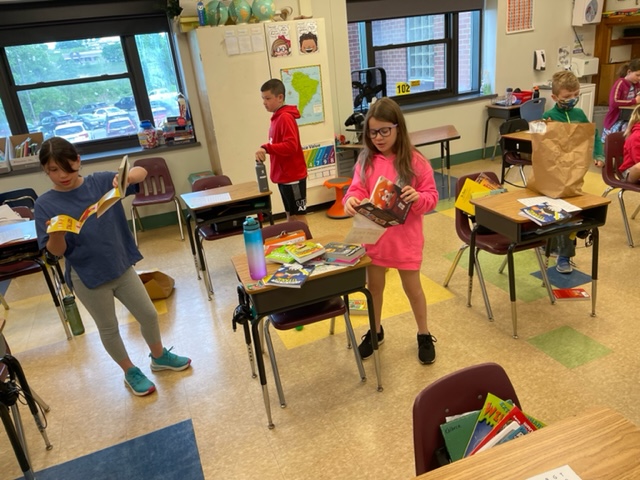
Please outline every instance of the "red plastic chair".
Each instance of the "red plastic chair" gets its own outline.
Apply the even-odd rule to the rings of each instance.
[[[139,159],[134,162],[133,166],[142,167],[147,170],[147,176],[140,186],[139,191],[132,202],[131,213],[135,243],[138,244],[136,222],[137,219],[141,231],[145,231],[137,208],[147,206],[171,202],[175,203],[176,210],[181,239],[184,240],[184,236],[182,222],[182,214],[179,202],[175,192],[175,188],[165,160],[161,157],[153,157],[151,158]]]
[[[478,256],[480,251],[496,255],[507,255],[511,240],[504,236],[481,228],[476,234],[476,251],[474,255],[474,262],[489,320],[493,321],[493,316]],[[463,253],[470,244],[474,219],[456,207],[455,212],[455,225],[458,236],[464,243],[458,251],[442,285],[446,288]],[[546,247],[546,241],[542,240],[538,242],[524,245],[519,245],[514,248],[514,253],[526,250],[533,249],[536,254],[541,270],[542,276],[549,295],[550,301],[554,303],[554,298],[546,276],[546,264],[543,260],[539,247]],[[481,173],[473,173],[459,177],[456,186],[456,197],[460,192],[467,178],[475,180]],[[492,172],[484,172],[490,179],[497,183],[497,175]],[[514,338],[518,337],[514,324]],[[469,284],[469,294],[472,288]],[[470,306],[470,297],[467,304]]]
[[[510,400],[521,409],[520,402],[511,381],[503,368],[495,363],[484,363],[478,365],[467,367],[449,374],[437,380],[422,390],[415,399],[413,409],[413,430],[416,477],[441,466],[435,452],[446,447],[439,425],[445,423],[445,417],[482,409],[487,393],[491,393],[504,400]]]
[[[334,322],[336,316],[344,316],[349,348],[356,344],[355,336],[349,315],[349,310],[342,297],[335,297],[312,304],[273,314],[265,320],[263,336],[266,342],[270,358],[275,381],[281,407],[285,407],[286,403],[276,359],[275,353],[269,329],[270,325],[279,330],[288,330],[329,319],[331,319],[330,334],[334,334]],[[276,236],[283,232],[291,232],[299,230],[303,230],[307,239],[312,239],[311,231],[306,224],[300,221],[291,221],[280,224],[270,225],[262,228],[263,239]],[[355,358],[361,380],[365,382],[366,376],[358,348],[353,348]]]
[[[634,247],[633,239],[627,215],[623,196],[626,191],[640,193],[640,184],[627,182],[622,177],[619,167],[623,161],[623,155],[625,138],[623,132],[617,132],[608,135],[605,140],[605,163],[602,172],[603,181],[608,185],[602,196],[605,197],[614,189],[619,188],[618,197],[621,212],[629,246]],[[630,218],[634,220],[640,207],[638,207]]]

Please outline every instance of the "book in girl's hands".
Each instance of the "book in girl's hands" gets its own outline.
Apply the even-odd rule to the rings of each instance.
[[[404,223],[411,207],[411,202],[406,201],[401,198],[402,192],[402,188],[383,176],[379,176],[369,199],[365,199],[361,204],[354,207],[357,212],[376,224],[385,228]]]
[[[575,288],[553,289],[553,293],[557,301],[558,300],[588,300],[590,297],[589,293],[581,288],[577,287]]]
[[[557,223],[561,223],[571,218],[571,214],[569,212],[545,202],[543,203],[525,207],[520,210],[520,214],[532,220],[537,224],[542,226]]]
[[[128,161],[128,156],[124,156],[120,164],[118,171],[118,185],[106,193],[95,203],[87,207],[79,219],[75,219],[67,215],[58,215],[50,219],[47,229],[47,233],[62,231],[67,231],[72,233],[79,234],[84,222],[95,213],[98,218],[125,196],[130,167]]]
[[[310,240],[305,240],[307,241],[285,245],[285,249],[294,259],[296,261],[300,263],[304,263],[325,253],[325,249],[322,245]]]
[[[314,267],[312,266],[305,266],[296,263],[284,264],[280,267],[271,275],[262,280],[265,286],[276,286],[292,288],[300,288],[306,281],[312,272]]]
[[[286,250],[286,245],[268,245],[265,250],[265,259],[270,262],[283,264],[288,263],[292,263],[296,261]]]
[[[362,245],[339,242],[330,242],[324,245],[325,251],[324,256],[328,258],[351,260],[359,258],[365,254],[365,250]]]

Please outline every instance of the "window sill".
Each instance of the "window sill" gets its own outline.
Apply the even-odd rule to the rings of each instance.
[[[456,105],[473,102],[486,100],[496,98],[498,94],[491,94],[487,95],[483,94],[469,94],[455,97],[451,97],[406,105],[400,105],[401,109],[404,113],[408,113],[433,109],[440,108],[447,106]]]
[[[132,158],[154,155],[162,155],[162,153],[196,147],[202,145],[197,141],[193,142],[177,145],[166,146],[161,146],[151,149],[145,149],[137,147],[118,149],[107,152],[82,155],[82,163],[89,164],[96,163],[104,161],[117,160],[121,159],[125,154]],[[0,178],[3,178],[25,174],[40,172],[41,170],[39,165],[36,167],[18,170],[13,170],[9,172],[0,174]]]

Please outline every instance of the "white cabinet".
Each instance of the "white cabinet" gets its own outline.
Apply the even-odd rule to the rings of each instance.
[[[580,93],[581,91],[580,100],[577,106],[583,110],[590,122],[593,122],[593,116],[595,101],[595,96],[596,84],[592,83],[586,83],[580,85]]]

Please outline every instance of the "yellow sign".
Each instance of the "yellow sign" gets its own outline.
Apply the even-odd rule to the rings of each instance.
[[[405,82],[400,82],[396,83],[396,95],[403,95],[410,94],[411,87],[409,83]]]
[[[411,80],[410,83],[411,87],[416,87],[420,86],[421,82],[420,80]]]

